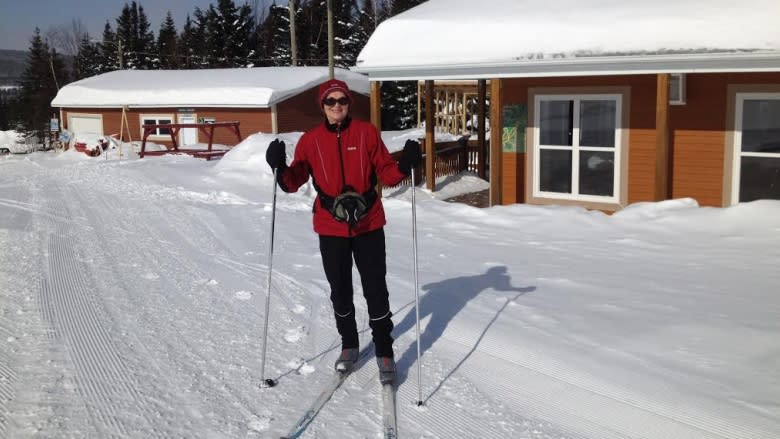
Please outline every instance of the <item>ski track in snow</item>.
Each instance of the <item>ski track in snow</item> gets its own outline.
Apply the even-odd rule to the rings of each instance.
[[[142,390],[140,378],[129,369],[123,359],[123,347],[112,330],[113,320],[104,310],[94,278],[95,272],[92,266],[101,262],[95,259],[100,253],[78,254],[85,249],[83,239],[92,236],[90,225],[86,222],[77,227],[68,227],[56,220],[47,219],[41,227],[48,264],[41,291],[41,301],[44,315],[52,328],[55,344],[65,344],[72,364],[76,388],[89,414],[97,435],[104,437],[123,437],[140,434],[147,437],[173,437],[155,424],[159,413]],[[77,214],[88,221],[94,219],[86,204],[66,205],[68,201],[80,201],[75,197],[66,197],[61,187],[51,184],[41,190],[62,192],[62,196],[54,198],[64,201],[59,206],[51,206],[58,216],[71,217]],[[65,188],[71,195],[79,195],[79,188]]]
[[[244,242],[234,228],[266,229],[268,211],[233,194],[220,192],[218,197],[194,191],[175,191],[136,175],[132,164],[107,163],[93,166],[71,166],[40,171],[29,181],[15,172],[6,181],[0,173],[0,247],[0,281],[12,291],[0,315],[0,355],[0,438],[32,437],[127,438],[267,438],[286,433],[330,375],[340,342],[333,326],[321,326],[332,312],[323,279],[300,279],[296,270],[320,262],[315,251],[310,259],[275,264],[272,278],[271,325],[265,377],[260,376],[262,322],[268,272],[266,257],[256,251],[268,244]],[[482,295],[481,285],[472,297],[452,297],[454,305],[436,308],[446,316],[422,315],[422,377],[418,377],[414,328],[409,325],[413,302],[394,306],[400,382],[396,395],[399,437],[435,438],[616,439],[769,439],[777,427],[770,416],[742,412],[740,422],[732,422],[726,401],[719,410],[696,408],[696,391],[675,388],[674,375],[635,376],[630,365],[637,360],[624,353],[614,355],[614,361],[626,363],[620,376],[597,376],[598,367],[586,354],[593,346],[571,346],[559,355],[551,355],[544,329],[567,323],[554,313],[546,315],[522,302],[534,288],[524,288],[513,298]],[[308,428],[303,438],[336,438],[355,431],[382,431],[381,388],[372,354],[366,357]],[[356,281],[355,301],[362,348],[372,350],[362,291]],[[587,287],[552,273],[535,278],[538,287],[563,284],[567,290]],[[662,251],[665,247],[620,236],[611,242]],[[620,311],[627,303],[593,303],[591,311],[601,313]],[[538,251],[565,251],[577,242],[560,239]],[[36,248],[37,260],[13,258],[24,248]],[[281,384],[274,390],[257,387],[262,378],[274,378]],[[111,181],[105,181],[102,166],[110,166]],[[33,282],[15,272],[36,272]],[[680,376],[679,384],[695,388],[697,377],[688,383]],[[285,235],[279,234],[276,246],[285,248]],[[577,344],[576,335],[558,344]],[[461,233],[491,233],[484,230],[466,230]],[[424,407],[414,406],[421,394]],[[426,240],[443,239],[431,233]],[[438,290],[447,291],[445,280]]]

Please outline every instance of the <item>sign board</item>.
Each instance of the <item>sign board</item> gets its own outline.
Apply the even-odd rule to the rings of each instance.
[[[55,132],[59,131],[59,120],[56,118],[51,118],[50,121],[50,130],[51,132]]]
[[[513,153],[526,153],[527,104],[513,104],[503,106],[502,148],[502,152]]]

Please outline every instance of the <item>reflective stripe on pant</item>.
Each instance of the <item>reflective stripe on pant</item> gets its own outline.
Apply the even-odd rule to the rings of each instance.
[[[353,296],[352,269],[353,259],[360,275],[363,292],[368,308],[369,320],[377,356],[393,356],[391,331],[393,329],[386,282],[386,259],[385,238],[383,228],[352,237],[320,236],[320,249],[325,273],[331,289],[331,296],[337,328],[342,338],[342,347],[347,348],[359,347]]]

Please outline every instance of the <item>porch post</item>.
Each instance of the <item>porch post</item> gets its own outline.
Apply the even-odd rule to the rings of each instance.
[[[502,90],[503,80],[499,78],[493,78],[491,81],[491,91],[490,120],[491,124],[490,147],[489,186],[489,196],[490,206],[501,205],[501,192],[502,188],[501,181],[502,153],[503,101]]]
[[[436,159],[435,142],[434,102],[434,80],[425,80],[426,122],[426,136],[425,140],[426,148],[425,165],[426,173],[427,187],[431,192],[435,191],[435,163]]]
[[[382,127],[381,124],[381,81],[370,81],[370,113],[371,123],[381,132]]]
[[[477,159],[478,163],[477,171],[480,178],[485,179],[486,176],[485,171],[486,169],[485,164],[486,154],[485,156],[486,134],[485,124],[486,122],[486,111],[485,107],[486,97],[486,80],[480,79],[478,82],[478,145]]]
[[[655,180],[655,201],[661,201],[671,198],[671,182],[669,169],[670,165],[669,136],[669,116],[668,112],[669,106],[669,74],[665,73],[657,73],[656,122],[656,147]]]
[[[370,81],[370,98],[369,96],[370,116],[371,122],[379,132],[381,137],[382,124],[381,123],[381,81]],[[382,198],[382,183],[377,179],[376,189],[378,197]]]

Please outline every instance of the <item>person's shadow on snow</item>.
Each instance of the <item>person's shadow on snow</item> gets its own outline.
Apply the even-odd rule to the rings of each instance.
[[[470,301],[484,291],[490,289],[503,292],[517,292],[513,297],[507,298],[505,302],[485,328],[474,346],[460,363],[451,371],[450,375],[468,358],[475,349],[488,330],[510,302],[525,294],[536,290],[536,286],[522,287],[515,287],[511,285],[511,278],[507,273],[506,266],[495,266],[487,270],[484,274],[458,277],[424,285],[421,289],[426,292],[420,296],[420,322],[430,315],[430,319],[420,336],[420,351],[421,355],[425,352],[441,337],[448,325],[465,306]],[[399,385],[406,380],[410,366],[417,360],[416,338],[403,352],[402,356],[396,359],[398,373],[397,381]],[[409,331],[415,331],[416,315],[413,305],[402,321],[395,326],[393,333],[395,338]],[[429,397],[438,390],[438,386]]]

